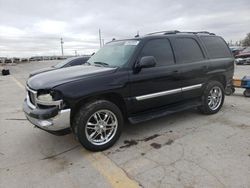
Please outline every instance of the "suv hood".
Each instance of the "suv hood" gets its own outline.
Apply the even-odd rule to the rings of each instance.
[[[27,84],[28,87],[34,90],[45,89],[50,89],[59,85],[69,82],[93,76],[96,76],[100,75],[113,73],[117,68],[107,67],[87,66],[79,65],[81,66],[75,66],[67,68],[53,70],[51,71],[38,74],[28,79]]]

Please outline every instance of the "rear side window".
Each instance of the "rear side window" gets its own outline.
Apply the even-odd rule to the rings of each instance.
[[[155,57],[157,61],[157,65],[155,66],[162,66],[172,64],[174,64],[174,58],[172,50],[170,43],[168,39],[155,39],[148,41],[141,51],[141,53],[140,57],[147,56],[153,56]]]
[[[204,58],[204,56],[198,43],[194,39],[190,38],[176,38],[175,41],[174,41],[177,58],[177,62],[180,63],[189,63],[203,60]]]
[[[222,38],[214,36],[201,36],[201,39],[205,46],[208,52],[209,57],[212,58],[218,58],[231,57],[231,54],[226,43],[225,42]]]

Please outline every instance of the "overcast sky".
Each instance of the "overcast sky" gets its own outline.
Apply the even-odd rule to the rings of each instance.
[[[191,31],[206,30],[222,36],[228,41],[232,40],[234,41],[239,40],[245,37],[246,33],[250,32],[250,0],[206,0],[202,1],[188,0],[112,0],[87,0],[17,0],[0,0],[0,56],[23,56],[21,57],[36,55],[60,55],[60,37],[64,39],[65,55],[75,54],[74,50],[77,50],[78,54],[86,54],[91,53],[99,48],[98,33],[98,29],[101,28],[102,34],[106,43],[114,37],[118,39],[132,37],[139,31],[141,35],[151,32],[162,30],[174,30]]]

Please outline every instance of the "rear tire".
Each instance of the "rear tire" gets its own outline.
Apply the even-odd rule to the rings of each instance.
[[[204,114],[214,114],[218,112],[221,108],[224,102],[224,88],[222,84],[220,82],[216,81],[211,81],[207,84],[202,97],[202,106],[199,107],[199,110]]]
[[[74,131],[80,143],[87,149],[93,151],[101,151],[106,149],[114,145],[114,144],[119,138],[121,134],[123,125],[123,117],[121,112],[119,108],[113,103],[106,100],[98,100],[87,104],[81,107],[79,111],[75,117],[73,123]]]

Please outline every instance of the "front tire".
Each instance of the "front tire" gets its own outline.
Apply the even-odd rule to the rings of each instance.
[[[224,102],[224,88],[222,84],[220,82],[216,81],[211,81],[207,84],[202,97],[202,106],[198,109],[204,114],[214,114],[218,112],[221,108]]]
[[[106,100],[98,100],[87,104],[80,108],[78,113],[74,119],[74,131],[80,143],[87,149],[93,151],[101,151],[106,149],[114,145],[114,144],[119,138],[121,134],[123,125],[123,117],[121,112],[119,108],[113,103]]]

